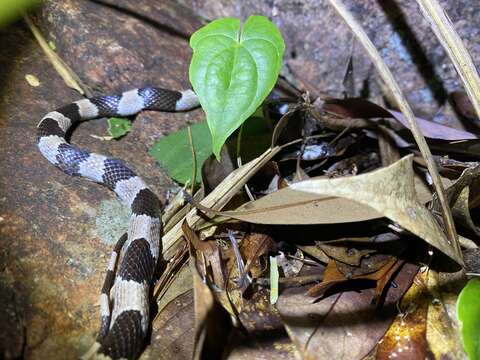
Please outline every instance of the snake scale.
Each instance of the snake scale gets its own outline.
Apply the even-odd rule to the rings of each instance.
[[[47,160],[68,175],[84,177],[106,186],[115,192],[125,205],[129,206],[132,212],[129,222],[127,234],[121,237],[112,253],[100,298],[101,325],[97,341],[88,356],[104,359],[135,359],[140,355],[144,347],[150,325],[149,310],[154,273],[161,254],[161,205],[159,199],[147,186],[144,181],[120,160],[80,149],[69,143],[65,137],[71,127],[80,121],[113,116],[131,116],[143,110],[176,111],[184,111],[200,105],[193,90],[175,91],[150,86],[124,92],[119,95],[101,96],[77,101],[48,113],[37,126],[38,148]]]

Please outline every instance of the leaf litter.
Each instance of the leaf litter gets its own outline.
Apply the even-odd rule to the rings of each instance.
[[[163,241],[166,259],[187,259],[179,254],[186,239],[189,247],[195,309],[195,339],[192,352],[195,358],[276,356],[280,358],[324,359],[328,358],[371,359],[416,359],[464,358],[459,324],[455,312],[456,299],[466,279],[462,270],[464,254],[470,271],[480,271],[470,254],[478,254],[480,199],[479,134],[419,118],[415,119],[433,154],[460,237],[461,250],[448,236],[442,215],[443,211],[425,160],[410,133],[410,122],[396,110],[356,98],[310,100],[307,93],[293,100],[275,91],[262,106],[217,152],[222,155],[218,162],[211,154],[211,145],[198,149],[194,140],[194,154],[206,150],[198,165],[201,169],[201,182],[196,178],[196,193],[180,193],[176,214],[170,215]],[[464,95],[455,94],[456,105],[471,119],[474,113]],[[189,181],[191,161],[185,148],[182,184]]]
[[[238,342],[255,343],[257,349],[248,354],[259,354],[265,350],[254,340],[257,333],[266,326],[275,335],[270,344],[283,344],[282,356],[314,359],[333,358],[361,359],[366,356],[385,360],[393,351],[401,358],[415,359],[433,353],[439,356],[449,350],[462,354],[457,338],[447,341],[456,332],[445,327],[453,321],[451,313],[431,303],[444,304],[442,298],[427,286],[430,272],[441,271],[445,264],[457,271],[463,263],[463,258],[446,236],[437,197],[429,182],[428,172],[415,147],[399,148],[394,141],[389,144],[401,157],[388,157],[387,166],[382,166],[381,136],[399,132],[397,123],[386,122],[360,115],[365,105],[362,100],[349,103],[351,115],[333,115],[301,98],[296,101],[266,103],[262,116],[272,123],[271,135],[273,147],[256,151],[256,157],[237,168],[235,157],[243,156],[242,149],[248,148],[247,160],[252,158],[252,135],[241,138],[242,148],[237,148],[241,131],[223,147],[221,163],[211,157],[202,164],[202,182],[195,196],[182,194],[187,203],[178,207],[179,215],[164,236],[164,253],[171,257],[182,238],[188,239],[192,269],[196,320],[195,356],[199,358],[208,354],[214,358],[246,351]],[[434,151],[448,200],[464,243],[474,249],[478,233],[479,176],[476,153],[457,157]],[[219,326],[235,338],[209,334]],[[278,104],[289,106],[286,113],[275,108]],[[361,118],[361,126],[344,126]],[[427,335],[427,329],[437,329]]]

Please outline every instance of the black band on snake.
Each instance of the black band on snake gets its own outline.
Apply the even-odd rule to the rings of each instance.
[[[38,124],[38,147],[45,158],[68,175],[81,176],[102,184],[113,190],[132,211],[127,234],[121,237],[112,253],[100,300],[101,318],[101,326],[98,341],[86,357],[102,359],[135,359],[142,353],[149,327],[150,296],[154,273],[161,251],[161,205],[159,199],[134,172],[118,160],[77,148],[66,141],[65,135],[71,126],[80,121],[104,117],[133,115],[143,110],[176,111],[184,111],[198,106],[197,97],[191,89],[180,92],[152,87],[145,87],[125,92],[120,95],[104,96],[80,100],[49,113]]]

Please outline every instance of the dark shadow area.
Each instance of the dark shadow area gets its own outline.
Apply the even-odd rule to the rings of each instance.
[[[360,324],[382,322],[386,319],[390,318],[398,313],[398,309],[394,301],[376,309],[374,304],[365,304],[361,307],[357,307],[354,311],[346,311],[333,313],[332,309],[336,306],[322,314],[316,314],[312,312],[310,316],[303,316],[299,317],[291,316],[283,316],[281,317],[291,325],[309,327],[321,324],[323,327],[332,328],[340,326],[352,326]],[[431,294],[440,291],[444,288],[449,288],[461,286],[458,280],[455,279],[443,284],[441,287],[433,288]],[[350,291],[367,292],[372,292],[371,289],[364,289],[365,284],[358,284],[358,287],[350,287]],[[433,296],[422,292],[417,294],[411,301],[412,304],[419,302],[419,299],[425,296]],[[294,289],[296,292],[305,292],[308,287]],[[337,296],[344,293],[337,292],[334,294],[330,294],[330,296]]]
[[[444,104],[448,97],[448,93],[444,86],[443,81],[436,72],[434,66],[428,58],[416,34],[408,24],[404,13],[395,0],[391,0],[389,1],[378,1],[379,6],[381,7],[396,33],[400,36],[402,43],[406,48],[412,60],[434,97],[438,104]],[[435,36],[433,31],[431,36]]]
[[[6,92],[12,84],[13,72],[16,62],[20,60],[24,56],[28,56],[29,50],[32,46],[35,46],[35,40],[27,26],[22,20],[19,20],[6,28],[0,29],[0,42],[1,46],[0,55],[0,99],[4,100],[6,96]],[[2,107],[0,107],[0,118],[1,120]]]

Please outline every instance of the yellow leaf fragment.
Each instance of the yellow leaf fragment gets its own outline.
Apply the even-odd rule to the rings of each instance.
[[[40,82],[38,78],[35,76],[31,74],[27,74],[26,73],[25,78],[29,85],[33,87],[37,87],[40,86]]]

